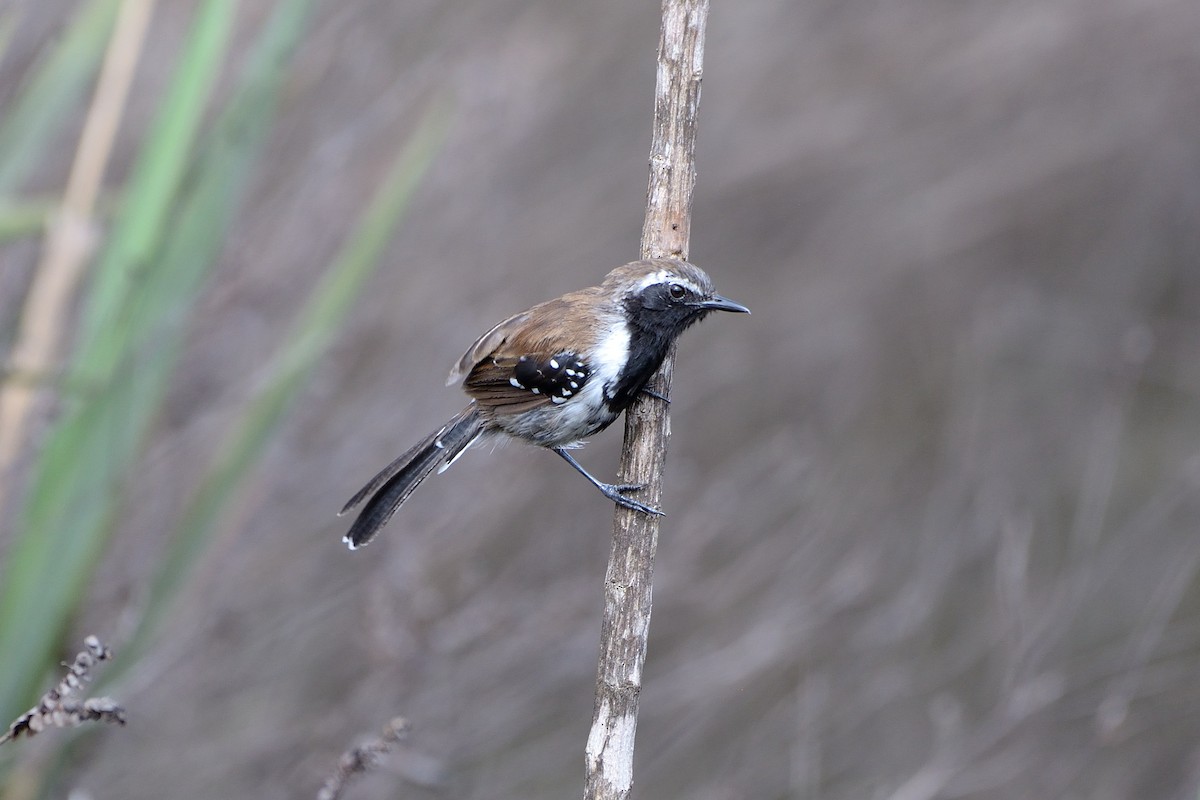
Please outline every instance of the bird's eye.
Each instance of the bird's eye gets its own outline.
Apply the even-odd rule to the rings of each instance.
[[[669,286],[668,291],[671,298],[675,300],[681,300],[686,296],[687,290],[680,284],[674,283]]]

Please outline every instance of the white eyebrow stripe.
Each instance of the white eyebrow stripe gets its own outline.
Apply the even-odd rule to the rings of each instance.
[[[673,275],[668,270],[660,270],[647,276],[640,281],[637,287],[639,292],[652,285],[664,282]]]
[[[637,291],[641,291],[653,285],[667,282],[678,283],[698,294],[702,295],[706,293],[691,281],[673,272],[666,270],[660,270],[647,276],[641,280],[637,286]]]

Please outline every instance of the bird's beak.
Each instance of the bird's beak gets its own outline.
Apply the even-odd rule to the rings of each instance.
[[[745,306],[719,295],[713,295],[712,297],[699,303],[700,307],[707,310],[716,310],[749,314],[750,310]]]

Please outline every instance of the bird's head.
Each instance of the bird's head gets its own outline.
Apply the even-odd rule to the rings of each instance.
[[[716,293],[712,281],[704,271],[690,263],[675,259],[651,259],[631,263],[615,269],[606,276],[603,286],[619,298],[631,324],[641,329],[665,332],[671,335],[677,335],[712,311],[750,313],[748,308]]]

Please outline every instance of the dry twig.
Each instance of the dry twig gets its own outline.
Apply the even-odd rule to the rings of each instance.
[[[94,211],[145,37],[155,0],[126,0],[122,5],[85,123],[60,208],[53,216],[22,315],[21,324],[12,349],[8,370],[12,377],[0,386],[0,475],[4,474],[16,459],[41,376],[49,374],[65,333],[64,320],[94,243]],[[0,482],[0,507],[4,501],[4,485]]]
[[[6,733],[0,736],[0,744],[22,737],[31,737],[50,727],[75,727],[91,720],[125,725],[125,710],[109,697],[80,699],[76,697],[92,678],[92,668],[100,662],[111,659],[111,651],[94,636],[88,636],[85,640],[86,649],[78,654],[72,663],[65,665],[69,671],[59,683],[42,697],[38,704],[13,722]]]
[[[591,800],[624,800],[631,790],[634,737],[651,610],[653,565],[660,519],[617,506],[614,524],[614,536],[605,585],[604,614],[593,721],[586,748],[586,799]],[[692,197],[695,180],[694,152],[708,0],[663,0],[647,209],[642,240],[642,258],[666,257],[687,258]],[[619,482],[644,485],[644,501],[653,506],[660,505],[665,454],[670,431],[667,403],[642,401],[628,409]],[[673,349],[647,388],[659,396],[669,397],[674,355]]]
[[[352,778],[368,772],[378,764],[382,756],[392,751],[398,743],[405,738],[410,728],[408,721],[401,717],[396,717],[389,722],[380,736],[372,739],[343,753],[339,760],[335,771],[326,781],[317,795],[317,800],[338,800]]]

